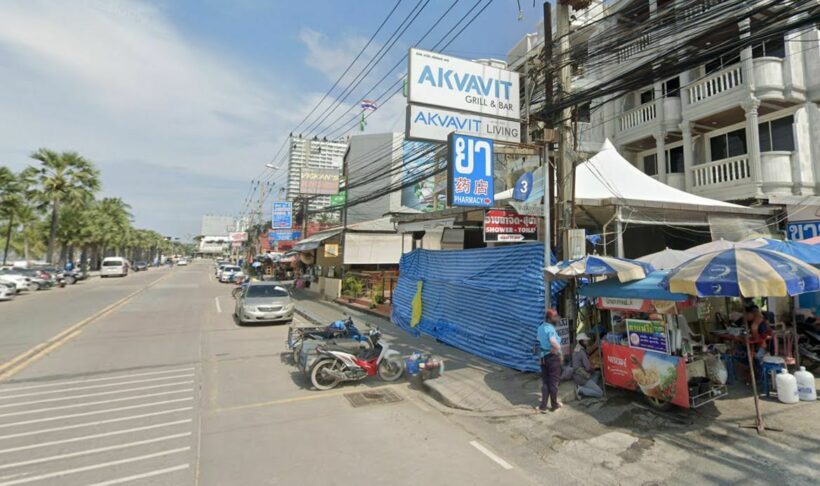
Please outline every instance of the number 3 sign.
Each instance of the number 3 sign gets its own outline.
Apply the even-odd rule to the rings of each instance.
[[[448,139],[448,203],[452,206],[475,207],[492,207],[494,202],[493,165],[494,167],[493,142],[489,139],[451,133]]]

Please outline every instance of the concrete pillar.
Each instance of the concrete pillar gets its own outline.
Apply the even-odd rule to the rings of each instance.
[[[752,50],[752,46],[747,46],[741,50],[740,55],[743,80],[750,93],[754,93],[755,86],[754,79],[754,66]],[[738,26],[741,33],[739,38],[744,39],[750,37],[751,33],[750,28],[750,19],[746,18],[738,23]]]
[[[666,152],[665,139],[666,133],[662,131],[653,135],[656,141],[656,150],[657,170],[658,180],[664,183],[667,183],[667,175]]]
[[[756,197],[762,196],[762,169],[758,125],[758,109],[760,105],[760,100],[756,98],[752,97],[742,104],[745,111],[746,123],[746,128],[747,150]]]
[[[685,186],[685,190],[691,193],[694,187],[693,176],[693,168],[695,164],[694,157],[694,148],[692,138],[692,123],[686,121],[680,124],[680,128],[682,133],[684,162]]]

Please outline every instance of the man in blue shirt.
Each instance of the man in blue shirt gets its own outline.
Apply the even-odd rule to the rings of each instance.
[[[540,360],[542,383],[541,394],[541,401],[538,407],[539,412],[543,413],[548,410],[548,397],[550,404],[549,410],[554,411],[562,407],[557,398],[558,392],[558,386],[560,378],[562,357],[561,352],[560,338],[554,326],[560,321],[560,317],[555,309],[548,309],[546,313],[547,320],[538,327],[537,333],[540,349]]]

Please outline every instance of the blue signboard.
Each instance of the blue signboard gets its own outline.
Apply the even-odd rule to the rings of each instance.
[[[804,221],[802,222],[788,223],[786,228],[787,232],[787,239],[795,241],[804,240],[819,236],[820,236],[820,221]]]
[[[533,182],[533,176],[532,172],[526,172],[520,176],[514,187],[513,196],[513,200],[523,201],[527,200],[532,190]]]
[[[301,231],[283,230],[268,231],[268,241],[286,241],[299,240],[301,237]]]
[[[628,336],[629,347],[659,352],[668,353],[668,345],[665,325],[663,321],[654,321],[631,319],[626,319],[626,328]]]
[[[272,204],[272,229],[290,229],[293,223],[292,218],[292,214],[293,206],[292,202],[282,201],[274,201]]]
[[[494,166],[493,141],[489,139],[451,133],[448,142],[448,203],[452,206],[488,208],[494,205],[494,195],[493,172]]]

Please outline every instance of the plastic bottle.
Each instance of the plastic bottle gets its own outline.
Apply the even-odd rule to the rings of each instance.
[[[815,377],[810,372],[806,371],[805,367],[801,366],[799,370],[794,373],[797,385],[799,398],[800,400],[809,401],[813,401],[817,399],[815,380]]]
[[[782,368],[776,377],[777,396],[780,401],[784,403],[791,404],[798,403],[799,399],[796,378],[786,370]]]

